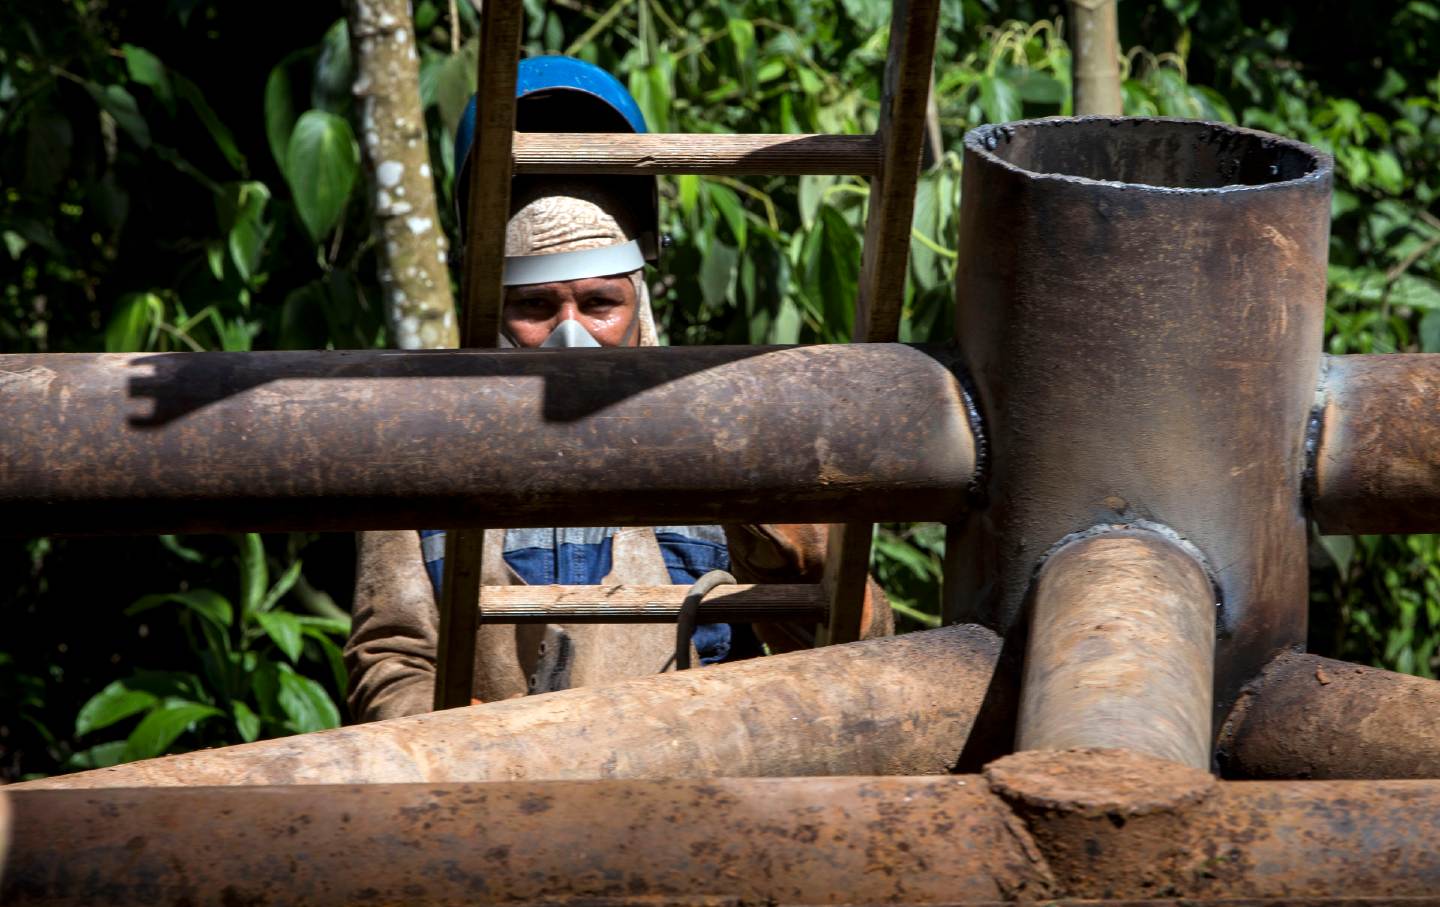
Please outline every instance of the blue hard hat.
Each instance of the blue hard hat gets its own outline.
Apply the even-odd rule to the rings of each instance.
[[[522,132],[648,132],[639,104],[617,78],[596,65],[568,56],[549,55],[523,59],[518,64],[516,90],[516,130]],[[658,253],[658,191],[655,177],[635,176],[595,177],[619,188],[622,194],[633,197],[642,227],[641,246],[646,258],[653,261]],[[477,100],[472,95],[458,124],[454,148],[457,172],[455,197],[463,229],[467,167],[474,142]]]

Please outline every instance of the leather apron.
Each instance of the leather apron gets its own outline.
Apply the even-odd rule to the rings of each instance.
[[[475,698],[486,702],[538,693],[600,684],[662,672],[674,657],[676,630],[672,624],[482,624],[477,635],[475,674]],[[602,584],[667,585],[671,583],[654,530],[648,527],[618,528],[612,537],[612,569]],[[503,559],[505,529],[492,529],[485,532],[482,577],[484,585],[522,585],[526,584]]]

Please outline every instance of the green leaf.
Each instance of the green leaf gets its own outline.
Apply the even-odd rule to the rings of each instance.
[[[278,603],[281,598],[290,591],[299,578],[302,565],[302,561],[298,559],[291,564],[267,593],[259,606],[260,611],[269,611]]]
[[[267,142],[277,167],[284,173],[288,144],[298,115],[294,101],[294,90],[290,73],[290,68],[302,54],[298,52],[286,57],[272,69],[267,78],[264,97],[264,111]]]
[[[202,553],[181,543],[178,536],[172,535],[162,535],[158,537],[163,547],[183,560],[192,563],[204,563],[205,558]]]
[[[288,718],[291,727],[297,734],[337,727],[340,721],[338,710],[328,694],[320,684],[295,672],[290,666],[282,663],[278,665],[278,704]]]
[[[308,634],[322,636],[328,634],[343,637],[348,636],[352,623],[350,617],[330,617],[306,615],[301,615],[297,618]]]
[[[132,81],[150,88],[161,101],[173,112],[173,101],[171,85],[165,66],[154,54],[143,48],[126,43],[121,48],[129,76]]]
[[[472,39],[461,50],[460,54],[450,55],[438,66],[434,78],[435,103],[440,114],[441,122],[450,136],[455,135],[465,107],[474,91],[477,70],[478,44]]]
[[[82,751],[74,753],[65,761],[64,768],[69,771],[89,770],[114,766],[122,761],[126,745],[124,740],[101,743]]]
[[[335,21],[327,31],[322,40],[320,53],[316,60],[311,103],[313,107],[339,115],[348,109],[353,78],[352,56],[347,23],[343,17]]]
[[[738,249],[743,250],[746,244],[747,232],[746,217],[743,205],[735,191],[726,186],[705,180],[703,184],[708,200],[719,212],[729,227]]]
[[[264,216],[270,197],[270,191],[264,183],[252,181],[231,184],[226,195],[217,200],[221,229],[227,233],[227,247],[237,272],[246,283],[250,283],[259,270],[266,242],[271,229]]]
[[[157,704],[161,700],[152,693],[128,687],[125,682],[116,680],[88,700],[81,708],[75,720],[75,736],[81,737],[100,729],[107,727],[133,715],[146,710]]]
[[[121,297],[105,330],[105,352],[138,352],[146,349],[153,334],[153,325],[163,319],[163,303],[154,293],[132,293]]]
[[[215,591],[204,588],[177,592],[146,595],[136,601],[124,610],[126,615],[134,615],[170,603],[180,604],[199,615],[221,630],[227,630],[233,618],[232,607],[228,600]]]
[[[727,30],[734,47],[738,67],[742,75],[748,76],[753,67],[750,60],[755,44],[755,27],[753,22],[748,19],[738,18],[732,18],[727,21]]]
[[[1426,313],[1421,320],[1419,326],[1419,334],[1421,351],[1427,353],[1440,353],[1440,310],[1433,310]]]
[[[1013,83],[1003,77],[992,75],[984,75],[981,80],[980,103],[988,122],[993,123],[1009,122],[1020,118],[1021,112],[1020,96]]]
[[[261,721],[258,715],[245,703],[238,700],[232,703],[232,716],[235,722],[237,732],[244,742],[252,742],[258,738],[261,730]]]
[[[322,632],[306,628],[306,635],[320,650],[330,667],[333,679],[336,685],[336,689],[343,691],[347,689],[348,683],[348,674],[341,649]]]
[[[165,752],[179,735],[194,723],[223,713],[211,706],[192,702],[174,701],[153,710],[145,717],[127,739],[121,761],[127,762],[155,757]]]
[[[354,186],[358,172],[359,149],[349,125],[344,119],[324,111],[309,110],[297,122],[287,147],[285,173],[294,197],[296,208],[312,239],[318,242],[328,234],[339,218]]]
[[[259,611],[269,584],[268,567],[262,537],[257,533],[245,533],[236,539],[239,550],[237,557],[241,576],[241,613],[249,616]]]
[[[856,231],[838,210],[827,204],[819,208],[816,226],[807,238],[803,265],[807,290],[812,299],[824,314],[823,340],[827,342],[842,342],[848,339],[853,329],[854,301],[857,292],[861,249]]]
[[[718,308],[724,307],[730,298],[739,254],[734,248],[717,239],[711,243],[710,247],[702,262],[699,277],[703,300],[707,305]]]
[[[284,611],[257,612],[256,620],[267,635],[287,657],[292,662],[298,661],[303,643],[301,626],[296,616]]]
[[[118,85],[101,86],[96,83],[85,81],[85,88],[99,106],[113,117],[116,122],[142,149],[149,148],[151,139],[147,123],[140,113],[133,97],[126,89]]]
[[[231,167],[242,174],[246,172],[247,166],[246,159],[240,151],[230,130],[207,103],[201,90],[196,84],[177,74],[174,78],[176,94],[188,104],[205,127],[215,144]]]

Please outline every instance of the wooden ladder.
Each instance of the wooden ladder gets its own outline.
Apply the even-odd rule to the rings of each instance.
[[[869,177],[871,187],[852,339],[858,342],[895,342],[904,298],[915,190],[921,162],[940,0],[894,0],[878,130],[874,135],[740,135],[515,133],[515,93],[523,13],[521,0],[487,0],[481,12],[476,127],[467,223],[502,224],[508,222],[511,178],[518,173],[798,175],[838,174]],[[435,708],[468,705],[473,697],[476,634],[482,617],[490,623],[675,622],[689,587],[480,586],[483,530],[448,531],[441,599]],[[857,641],[874,527],[867,523],[831,525],[824,577],[818,585],[722,585],[700,605],[701,622],[773,620],[816,621],[818,645]],[[475,230],[465,237],[461,347],[489,348],[495,344],[502,304],[503,230]]]

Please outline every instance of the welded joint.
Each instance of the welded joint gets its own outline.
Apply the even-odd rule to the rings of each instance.
[[[1330,368],[1333,356],[1321,356],[1318,380],[1304,435],[1304,459],[1301,475],[1301,510],[1309,521],[1314,519],[1312,511],[1313,504],[1318,498],[1318,459],[1325,428],[1325,410],[1329,396]]]
[[[1048,561],[1057,553],[1072,543],[1117,533],[1134,532],[1147,532],[1156,535],[1180,549],[1198,564],[1210,585],[1214,599],[1217,615],[1223,612],[1224,599],[1217,573],[1202,551],[1190,541],[1168,525],[1140,518],[1133,518],[1114,522],[1098,523],[1082,530],[1065,535],[1046,549],[1038,559],[1031,572],[1030,581],[1032,587]]]
[[[978,402],[978,391],[968,370],[962,363],[958,361],[951,366],[959,386],[961,399],[973,441],[974,465],[971,478],[967,488],[971,509],[983,508],[990,463],[989,445],[984,420]]]

